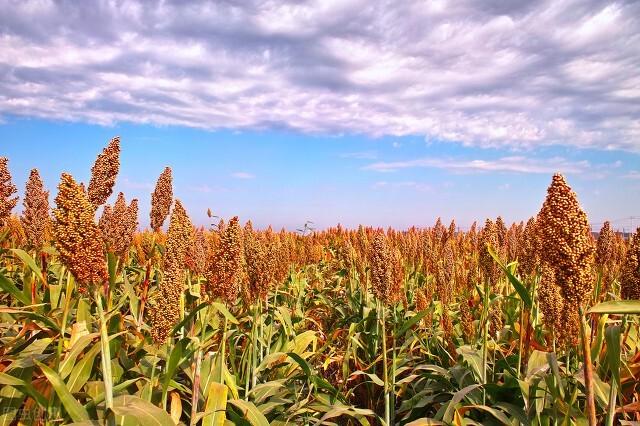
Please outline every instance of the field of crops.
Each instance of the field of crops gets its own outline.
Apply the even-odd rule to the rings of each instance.
[[[18,190],[8,170],[8,159],[0,157],[0,425],[28,424],[239,425],[328,424],[495,425],[640,424],[640,230],[626,240],[606,223],[595,239],[576,196],[562,175],[554,175],[538,215],[525,223],[506,225],[499,216],[460,232],[454,222],[405,230],[337,227],[321,231],[258,230],[234,217],[221,220],[208,211],[211,227],[194,227],[181,202],[173,197],[171,168],[161,173],[152,197],[150,230],[138,230],[138,200],[127,201],[122,193],[108,206],[119,169],[120,141],[115,137],[97,158],[87,185],[64,173],[50,199],[37,170],[31,172],[18,216]]]

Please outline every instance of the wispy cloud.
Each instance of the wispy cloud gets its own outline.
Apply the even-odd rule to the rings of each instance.
[[[381,172],[394,172],[402,169],[421,168],[429,168],[444,169],[459,174],[489,172],[522,173],[540,173],[547,174],[556,172],[571,173],[582,173],[590,168],[590,164],[587,160],[577,161],[569,161],[560,157],[556,157],[545,159],[539,159],[521,156],[509,156],[493,160],[463,160],[451,158],[423,158],[404,161],[386,162],[378,162],[367,165],[363,169]]]
[[[382,189],[389,189],[408,188],[413,189],[417,191],[424,192],[429,192],[433,190],[432,186],[426,183],[411,181],[392,182],[384,181],[379,181],[373,184],[372,188],[377,190]]]
[[[640,172],[636,170],[633,170],[623,175],[623,178],[628,179],[636,180],[640,179]]]
[[[235,172],[231,174],[232,177],[238,179],[245,179],[243,180],[254,179],[255,177],[255,175],[247,172]]]
[[[129,178],[125,176],[120,179],[120,182],[123,186],[124,187],[128,189],[136,189],[153,190],[153,184],[148,182],[142,182],[134,181]]]
[[[372,2],[363,0],[324,2],[272,1],[217,2],[214,8],[207,0],[184,3],[170,0],[115,2],[53,2],[0,0],[0,114],[108,124],[127,122],[179,125],[211,129],[293,129],[307,133],[387,135],[424,135],[427,140],[443,140],[484,147],[533,147],[547,144],[640,151],[640,93],[638,76],[640,24],[640,2],[587,0],[484,2],[463,0],[450,7],[439,1]]]
[[[205,184],[201,184],[203,185],[196,185],[190,186],[186,189],[191,192],[201,193],[208,194],[206,193],[219,192],[225,192],[226,188],[220,186],[216,186],[212,187],[212,186]]]
[[[348,158],[364,160],[373,160],[377,158],[378,156],[376,151],[361,151],[357,152],[352,152],[339,154],[341,158]]]

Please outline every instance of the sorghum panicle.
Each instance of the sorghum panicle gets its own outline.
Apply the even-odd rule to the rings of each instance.
[[[17,205],[18,197],[13,196],[17,191],[16,187],[12,182],[11,175],[8,168],[8,159],[5,157],[0,157],[0,227],[5,225],[10,216],[13,209]]]
[[[156,304],[152,311],[152,335],[154,342],[160,344],[166,341],[169,333],[180,317],[180,299],[184,289],[185,273],[184,265],[186,256],[193,241],[193,226],[185,210],[179,200],[176,201],[171,215],[163,259],[163,276],[159,286],[159,292],[156,298]]]
[[[26,185],[25,196],[23,202],[23,211],[21,219],[28,245],[39,250],[50,239],[52,226],[48,198],[49,192],[45,190],[41,178],[37,169],[32,169]]]
[[[640,300],[640,228],[637,228],[636,232],[631,238],[629,249],[627,250],[625,262],[622,269],[622,273],[620,281],[621,287],[621,297],[624,299],[629,299]]]
[[[239,224],[237,215],[231,219],[228,224],[224,226],[221,232],[219,245],[210,257],[208,264],[206,290],[209,296],[213,299],[220,297],[225,302],[230,305],[235,304],[242,282],[243,272],[244,252],[242,236],[242,229]]]
[[[101,205],[105,203],[108,198],[112,193],[116,178],[119,171],[120,163],[120,141],[119,137],[114,137],[97,158],[91,170],[91,177],[87,191],[87,195],[95,210]]]
[[[151,197],[150,225],[153,230],[157,231],[161,228],[169,213],[173,200],[172,177],[172,172],[170,168],[166,167],[159,177]]]
[[[595,249],[586,214],[580,207],[576,195],[567,184],[562,174],[555,174],[547,192],[547,196],[537,217],[537,229],[541,246],[541,261],[554,271],[556,285],[560,287],[560,292],[564,301],[563,318],[564,329],[568,330],[567,336],[576,339],[579,333],[579,308],[587,302],[593,288],[594,280],[592,274]]]
[[[55,199],[56,207],[54,211],[55,220],[54,225],[55,246],[60,254],[61,261],[69,269],[76,279],[80,292],[87,292],[88,286],[103,284],[108,278],[105,259],[104,246],[99,228],[94,220],[94,208],[81,188],[69,174],[63,172],[58,189],[58,193]]]

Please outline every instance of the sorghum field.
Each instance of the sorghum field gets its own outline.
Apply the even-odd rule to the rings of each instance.
[[[162,168],[152,197],[151,230],[138,230],[138,204],[120,192],[114,205],[104,205],[112,194],[119,168],[120,140],[114,137],[93,165],[91,181],[85,184],[64,173],[50,198],[35,168],[27,181],[21,216],[11,215],[18,202],[16,187],[8,171],[8,159],[0,157],[0,425],[31,424],[223,425],[324,424],[498,425],[635,424],[640,421],[640,230],[626,240],[605,224],[595,239],[584,211],[562,175],[554,175],[539,213],[525,223],[506,225],[499,216],[459,233],[455,222],[405,230],[339,227],[317,232],[258,230],[234,217],[218,220],[209,211],[210,228],[195,228],[180,201],[173,197],[171,168]]]

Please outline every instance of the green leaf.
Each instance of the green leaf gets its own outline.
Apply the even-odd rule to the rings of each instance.
[[[239,322],[229,311],[225,305],[219,302],[215,302],[210,304],[210,306],[212,306],[220,312],[230,323],[235,324],[239,324]]]
[[[20,379],[4,373],[0,372],[0,384],[10,386],[22,386],[26,383],[24,381]]]
[[[454,413],[457,405],[467,394],[476,389],[482,386],[482,384],[475,384],[467,386],[454,394],[450,400],[444,413],[443,420],[446,424],[450,424],[452,422]]]
[[[88,420],[90,419],[88,414],[84,407],[75,399],[63,381],[57,373],[47,366],[41,363],[36,361],[37,364],[52,385],[55,391],[70,417],[76,422]]]
[[[616,385],[619,387],[621,383],[620,378],[620,372],[621,332],[621,328],[618,324],[614,326],[609,326],[605,332],[605,337],[607,345],[607,362],[611,371],[611,373]]]
[[[19,257],[22,262],[37,276],[41,283],[45,283],[46,282],[43,276],[41,269],[34,260],[28,253],[21,249],[14,248],[10,250],[15,254],[15,255]]]
[[[243,416],[251,425],[256,426],[269,426],[269,422],[266,418],[257,408],[253,403],[247,401],[234,399],[227,401],[236,407],[241,411]]]
[[[588,311],[588,313],[611,314],[623,315],[628,314],[640,314],[640,300],[618,300],[616,301],[610,301],[602,302],[592,307]]]
[[[206,307],[209,306],[209,302],[203,302],[199,305],[193,310],[182,320],[174,326],[170,334],[170,336],[175,336],[178,331],[194,318],[197,313],[197,312]]]
[[[99,337],[99,333],[91,333],[80,337],[74,344],[70,351],[64,359],[60,365],[59,372],[60,376],[64,379],[70,374],[76,362],[77,357],[81,354],[84,349],[94,340],[92,339]]]
[[[60,332],[60,327],[52,320],[48,317],[33,312],[20,309],[4,308],[0,308],[0,313],[6,313],[12,315],[20,315],[38,322],[40,322],[46,325],[51,329],[57,332]]]
[[[186,338],[179,341],[174,347],[170,355],[167,365],[166,373],[165,373],[162,390],[163,400],[165,399],[169,386],[170,382],[173,378],[178,367],[190,357],[193,351],[185,351],[189,340],[190,339]]]
[[[476,378],[479,379],[482,377],[482,368],[483,370],[482,361],[482,355],[480,349],[475,349],[468,345],[465,345],[458,348],[458,352],[462,357],[462,358],[472,369],[475,374]]]
[[[146,426],[176,426],[169,414],[163,410],[149,402],[135,396],[125,395],[114,397],[113,404],[113,411],[116,416],[125,418],[121,420],[133,420],[137,425]]]
[[[490,414],[504,425],[508,426],[511,424],[509,418],[502,412],[491,407],[484,405],[471,405],[463,407],[465,408],[475,409],[484,411]]]
[[[109,288],[111,292],[115,287],[116,277],[117,271],[118,259],[114,253],[108,252],[107,254],[109,282]]]
[[[307,362],[306,360],[305,360],[297,354],[292,352],[286,354],[293,359],[302,369],[304,373],[308,378],[312,376],[311,368]]]
[[[529,379],[534,375],[541,371],[547,370],[548,364],[548,360],[547,356],[548,352],[538,351],[540,350],[534,350],[531,354],[528,361],[527,366],[527,371],[526,378]]]
[[[420,418],[422,419],[418,419],[406,424],[406,426],[425,426],[440,425],[444,425],[445,423],[429,418]]]
[[[226,419],[225,412],[226,410],[228,387],[222,384],[214,382],[210,384],[209,393],[208,392],[205,408],[205,412],[208,413],[203,419],[202,426],[223,426]]]
[[[31,299],[28,297],[16,287],[13,281],[6,277],[0,272],[0,288],[1,288],[23,304],[27,306],[31,304]]]
[[[399,330],[396,332],[395,337],[398,338],[402,337],[407,331],[410,328],[426,316],[430,312],[430,307],[418,313],[403,323]]]
[[[96,344],[78,363],[74,365],[67,381],[67,387],[71,393],[76,393],[85,385],[91,374],[95,359],[100,350],[100,345]]]
[[[0,387],[0,398],[2,409],[0,412],[0,426],[8,426],[13,424],[13,420],[18,413],[19,408],[22,406],[26,397],[26,392],[24,388],[26,385],[25,379],[30,381],[32,373],[32,368],[21,368],[11,371],[15,375],[10,376],[5,373],[0,373],[0,384],[4,384],[2,380],[3,375],[11,377],[11,379],[6,379],[13,381],[16,377],[21,380],[20,385],[13,386],[7,385]]]
[[[513,286],[518,294],[528,310],[532,308],[532,302],[531,297],[528,290],[524,284],[516,277],[512,273],[508,268],[503,265],[500,259],[490,246],[487,246],[487,250],[492,257],[505,273],[509,281]]]
[[[357,371],[352,373],[349,377],[349,379],[360,375],[364,375],[369,377],[373,383],[379,386],[384,387],[384,381],[377,376],[376,374],[368,373],[359,370]]]
[[[138,378],[131,379],[123,382],[113,387],[112,391],[115,393],[125,390],[129,386],[142,379],[149,380],[142,377],[136,377]],[[90,401],[85,405],[85,409],[90,410],[94,409],[94,408],[105,400],[105,394],[103,391]]]
[[[40,405],[44,407],[48,405],[47,399],[41,394],[37,391],[33,387],[31,383],[26,381],[4,373],[0,373],[0,384],[16,388],[30,396]]]

